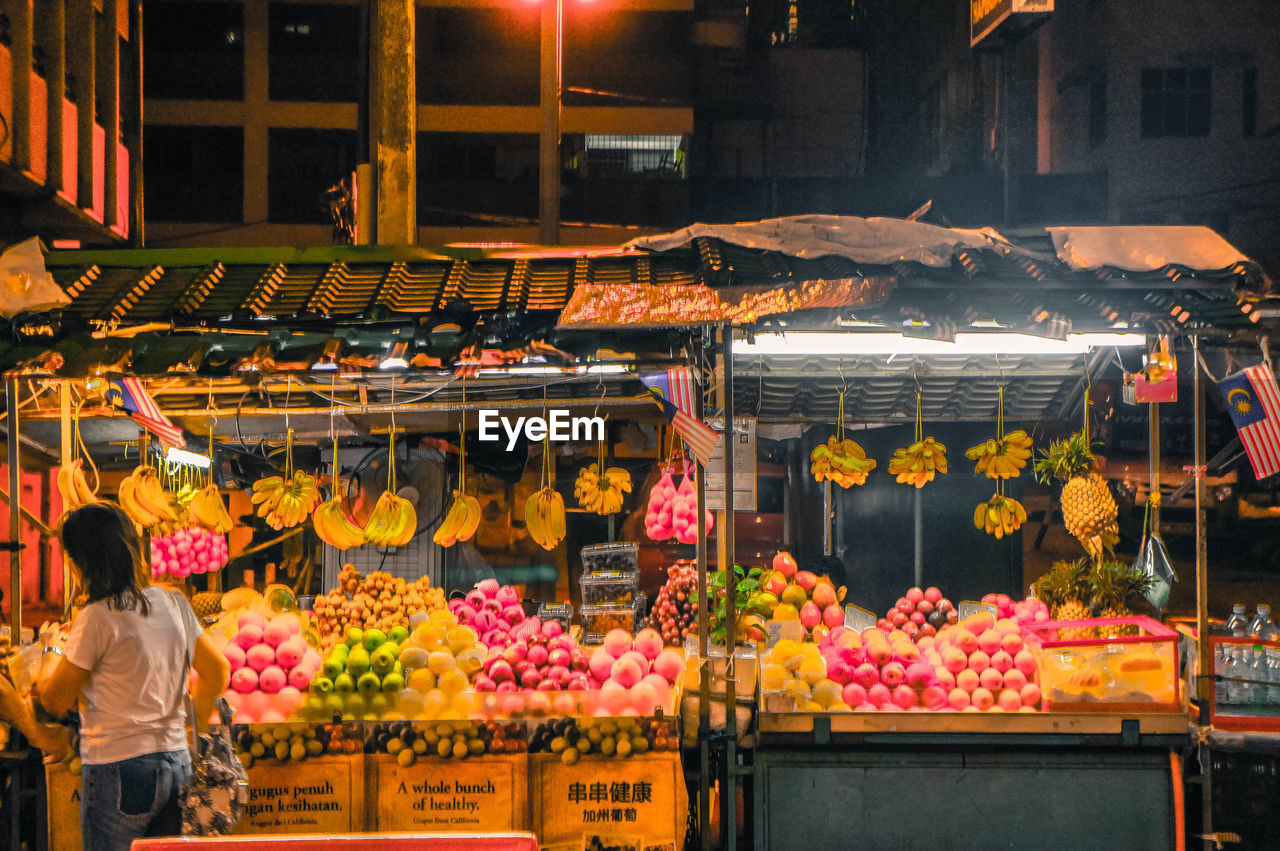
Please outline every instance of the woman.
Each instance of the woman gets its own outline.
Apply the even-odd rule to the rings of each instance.
[[[65,645],[53,644],[44,651],[61,657],[50,672],[48,664],[35,690],[42,705],[58,718],[80,703],[80,752],[83,769],[81,810],[84,851],[128,849],[134,838],[181,834],[180,789],[190,781],[192,770],[185,726],[187,718],[184,697],[193,665],[199,677],[194,697],[199,718],[210,718],[228,675],[227,662],[202,632],[192,608],[180,594],[149,584],[133,522],[114,504],[102,503],[82,507],[66,517],[61,535],[64,554],[77,572],[88,602],[73,620]]]

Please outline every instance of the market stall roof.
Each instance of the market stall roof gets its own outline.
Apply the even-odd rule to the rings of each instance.
[[[1208,228],[1056,228],[1003,235],[991,229],[955,229],[902,220],[807,216],[728,226],[701,225],[617,247],[586,249],[414,247],[229,248],[48,252],[47,267],[70,301],[60,311],[16,316],[0,352],[0,367],[27,376],[84,376],[109,371],[164,377],[160,399],[166,409],[194,412],[211,404],[225,412],[238,409],[241,432],[279,430],[271,411],[299,405],[327,429],[324,394],[342,399],[347,414],[368,419],[390,403],[390,374],[403,374],[399,392],[443,413],[461,404],[454,378],[466,372],[476,402],[487,389],[493,400],[579,399],[638,395],[633,369],[682,359],[688,330],[704,324],[732,321],[748,333],[810,329],[887,332],[945,342],[967,332],[1015,331],[1059,340],[1074,332],[1206,333],[1250,341],[1277,328],[1280,305],[1264,272]],[[841,386],[858,417],[888,421],[914,412],[914,378],[923,385],[926,417],[984,420],[994,411],[997,388],[1005,383],[1010,418],[1065,416],[1078,401],[1086,356],[927,355],[843,357],[776,353],[742,358],[734,407],[765,418],[830,418]],[[324,389],[334,372],[357,377],[348,391]],[[1098,369],[1111,352],[1090,355],[1089,368]],[[601,365],[620,370],[601,385]],[[525,387],[503,371],[524,370]]]

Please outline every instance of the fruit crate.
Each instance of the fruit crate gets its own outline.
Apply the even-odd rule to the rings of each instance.
[[[1039,639],[1039,674],[1044,711],[1099,712],[1185,712],[1179,669],[1179,634],[1147,616],[1130,617],[1041,622],[1024,625],[1023,629]],[[1137,635],[1118,635],[1121,627],[1136,627]],[[1098,629],[1106,632],[1105,637],[1096,637]]]
[[[639,590],[639,574],[635,572],[610,570],[588,574],[584,572],[580,578],[581,602],[583,606],[594,605],[630,605],[635,604]]]
[[[1215,667],[1213,675],[1208,678],[1210,686],[1210,704],[1209,724],[1216,729],[1237,732],[1280,732],[1280,681],[1255,680],[1245,675],[1227,675],[1223,673],[1221,658],[1223,651],[1239,648],[1249,651],[1259,648],[1269,656],[1280,659],[1280,641],[1256,639],[1248,637],[1209,636],[1210,657]],[[1243,700],[1230,693],[1240,686],[1253,687],[1257,691]]]
[[[738,700],[754,699],[758,672],[758,652],[755,645],[736,647],[734,654],[735,695]],[[707,660],[711,678],[709,691],[713,696],[722,697],[726,695],[727,656],[725,647],[709,643]],[[686,690],[697,693],[700,689],[700,672],[701,668],[697,637],[690,635],[685,642],[687,660],[683,682]]]
[[[626,573],[638,575],[638,545],[633,542],[616,542],[583,547],[581,552],[583,575],[605,573],[619,574]]]

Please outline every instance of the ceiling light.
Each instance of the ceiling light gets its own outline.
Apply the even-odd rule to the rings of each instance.
[[[1071,334],[1067,340],[1061,341],[1022,333],[958,333],[954,342],[912,338],[892,333],[793,332],[756,334],[753,342],[735,342],[733,354],[743,356],[780,355],[859,355],[890,354],[951,355],[982,354],[1082,354],[1093,348],[1121,346],[1126,347],[1146,346],[1146,336],[1138,333],[1091,333]]]
[[[191,452],[175,447],[169,447],[166,456],[167,463],[196,467],[202,469],[206,469],[211,466],[211,462],[208,456]]]

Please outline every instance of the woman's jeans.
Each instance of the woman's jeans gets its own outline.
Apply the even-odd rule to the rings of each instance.
[[[189,750],[148,754],[112,763],[83,766],[81,808],[83,851],[127,851],[134,839],[149,836],[176,836],[181,834],[182,822],[178,792],[191,781],[192,768]]]

